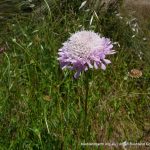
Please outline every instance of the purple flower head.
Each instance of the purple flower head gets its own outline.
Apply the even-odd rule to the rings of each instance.
[[[110,39],[104,37],[100,37],[100,35],[91,31],[79,31],[81,32],[77,32],[74,34],[64,43],[62,48],[60,48],[58,53],[59,57],[58,59],[60,63],[60,65],[62,69],[67,68],[71,70],[75,70],[76,72],[74,76],[75,78],[79,78],[78,77],[82,71],[87,71],[89,68],[94,69],[92,68],[98,69],[99,67],[104,70],[106,69],[106,65],[112,62],[104,57],[106,57],[106,55],[114,54],[116,50],[112,50],[113,46],[110,40]]]

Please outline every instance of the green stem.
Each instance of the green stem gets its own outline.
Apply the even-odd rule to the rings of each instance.
[[[87,133],[86,129],[87,125],[87,113],[88,109],[87,111],[88,107],[87,104],[88,106],[88,100],[89,86],[89,79],[88,72],[87,72],[83,75],[85,75],[85,81],[84,79],[85,89],[85,101],[84,105],[85,103],[84,108],[85,117],[84,120],[85,118],[84,123],[84,129],[85,141],[86,139]]]

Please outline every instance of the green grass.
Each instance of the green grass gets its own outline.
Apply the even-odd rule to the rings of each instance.
[[[7,46],[6,51],[0,55],[0,134],[0,149],[5,150],[11,150],[38,149],[42,150],[57,149],[83,149],[80,143],[88,142],[92,143],[109,142],[149,142],[149,128],[150,124],[149,119],[150,111],[149,107],[150,93],[149,80],[150,82],[149,65],[145,56],[143,53],[143,60],[139,59],[138,54],[142,47],[146,49],[144,41],[142,41],[140,36],[134,39],[130,38],[132,33],[123,20],[118,20],[114,15],[106,14],[99,15],[99,21],[95,16],[91,27],[89,24],[92,12],[86,12],[73,9],[73,5],[66,5],[60,6],[56,3],[51,6],[47,15],[36,16],[36,14],[30,15],[26,17],[18,17],[14,26],[11,22],[7,24],[7,33],[3,32],[1,39]],[[84,83],[84,77],[83,73],[77,81],[73,79],[74,72],[67,71],[62,71],[57,60],[58,50],[63,42],[68,38],[70,34],[82,28],[88,29],[92,29],[96,32],[99,32],[115,41],[119,41],[122,47],[114,47],[118,51],[115,55],[110,57],[112,63],[108,66],[106,71],[98,70],[91,71],[89,82],[88,110],[87,115],[87,122],[86,126],[87,132],[85,138],[84,126],[85,128],[84,117],[85,92]],[[137,79],[128,77],[128,72],[133,68],[137,68],[142,70],[143,76]],[[141,147],[140,149],[145,149],[148,147]],[[75,6],[79,8],[80,3]],[[131,147],[132,150],[138,147]],[[98,149],[98,147],[93,147],[93,149]]]

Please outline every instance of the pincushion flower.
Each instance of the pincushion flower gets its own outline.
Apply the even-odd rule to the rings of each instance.
[[[93,69],[93,68],[97,69],[100,68],[104,70],[106,69],[106,65],[111,63],[111,61],[107,59],[106,58],[107,55],[114,54],[116,50],[112,50],[113,46],[113,45],[109,38],[101,37],[99,34],[92,31],[80,31],[71,35],[71,36],[67,41],[63,43],[63,47],[59,49],[58,55],[59,55],[58,59],[60,63],[61,68],[63,69],[67,68],[71,70],[75,70],[76,72],[74,76],[75,78],[79,78],[78,77],[82,71],[86,71],[90,68]]]

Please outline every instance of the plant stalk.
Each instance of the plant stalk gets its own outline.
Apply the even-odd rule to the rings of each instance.
[[[89,73],[87,72],[86,71],[84,75],[85,75],[84,83],[85,87],[85,96],[84,109],[84,131],[85,139],[86,141],[87,133],[87,119],[88,105],[88,101],[89,87]]]

